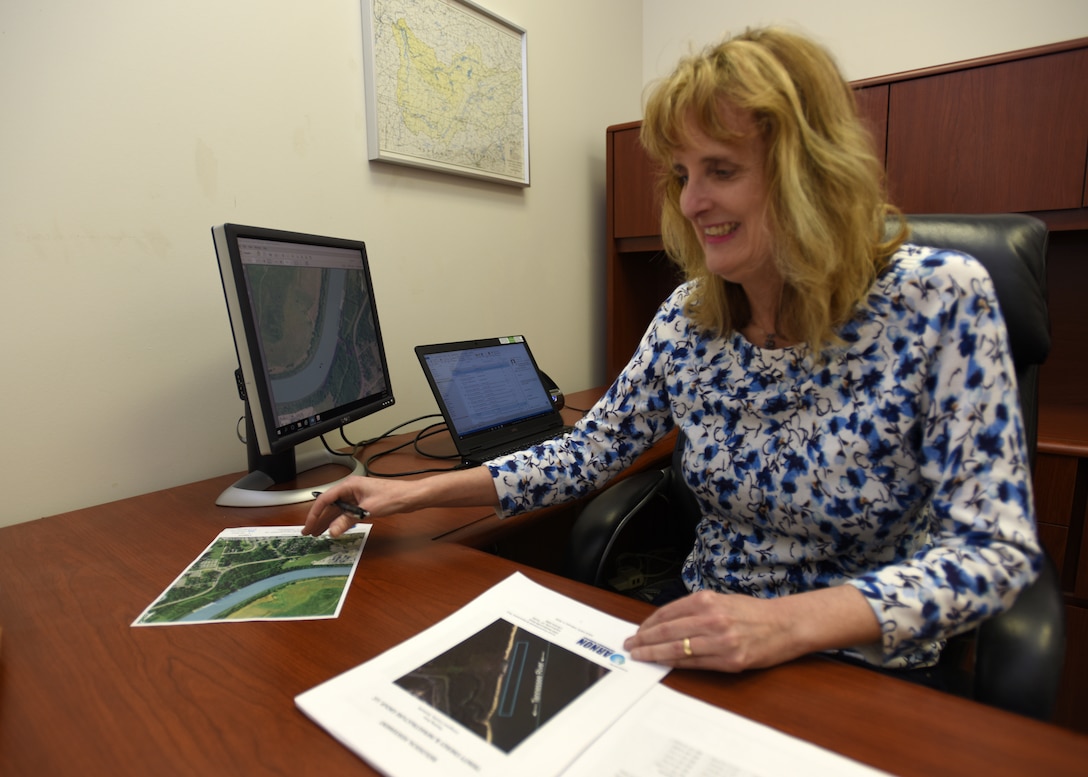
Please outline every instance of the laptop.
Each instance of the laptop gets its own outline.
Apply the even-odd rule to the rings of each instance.
[[[523,336],[488,339],[416,346],[415,351],[460,456],[465,464],[477,465],[504,454],[520,450],[561,435],[568,431]]]

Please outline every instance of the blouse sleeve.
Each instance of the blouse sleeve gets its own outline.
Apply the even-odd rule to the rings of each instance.
[[[1012,604],[1020,591],[1036,578],[1042,561],[1036,532],[1030,470],[1016,382],[1007,336],[990,277],[979,263],[958,253],[937,252],[922,261],[914,303],[918,307],[906,321],[914,334],[925,339],[929,358],[926,387],[922,402],[921,473],[930,490],[929,515],[932,545],[913,557],[850,581],[866,596],[883,628],[883,663],[909,655],[913,645],[963,632]]]
[[[568,433],[560,438],[486,463],[498,494],[501,514],[507,516],[578,498],[602,486],[672,428],[661,345],[680,317],[686,286],[676,290],[657,312],[633,357],[606,393]]]

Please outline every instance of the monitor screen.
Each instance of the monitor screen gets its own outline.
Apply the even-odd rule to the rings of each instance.
[[[461,349],[452,344],[445,349],[421,354],[426,363],[428,377],[442,398],[452,432],[465,436],[554,412],[553,401],[544,386],[536,365],[525,343],[512,340],[508,342],[500,340],[476,346],[466,342]]]
[[[250,471],[261,473],[240,486],[243,491],[259,492],[294,477],[298,469],[310,468],[295,460],[296,445],[394,404],[364,242],[229,224],[213,227],[213,237],[240,369],[239,385],[246,407]],[[228,498],[260,504],[295,501],[313,497],[311,490],[300,493],[277,491],[263,497],[242,493]],[[314,467],[326,461],[312,461]]]

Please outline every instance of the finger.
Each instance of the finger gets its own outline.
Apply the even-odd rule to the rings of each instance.
[[[636,643],[646,644],[670,642],[703,631],[700,620],[703,614],[700,610],[687,606],[681,606],[676,602],[661,608],[650,615],[639,627],[634,638]]]
[[[329,527],[329,533],[331,537],[336,538],[340,536],[349,530],[357,523],[357,518],[342,512],[334,518]]]
[[[697,638],[689,637],[678,639],[672,639],[667,641],[635,646],[630,651],[631,658],[639,661],[654,662],[670,666],[684,666],[694,664],[698,658],[697,647]]]
[[[705,611],[707,600],[700,592],[686,595],[660,607],[643,621],[643,627],[658,625],[685,617],[696,616]]]
[[[625,642],[625,649],[643,648],[654,646],[667,646],[674,647],[674,643],[679,643],[685,638],[701,632],[701,628],[695,618],[685,617],[675,619],[670,619],[663,622],[651,623],[649,618],[641,624],[635,634]]]
[[[342,516],[342,512],[333,506],[336,497],[327,491],[319,495],[311,506],[306,518],[302,532],[303,535],[318,536],[328,529],[333,536],[341,534],[347,528],[332,532],[332,526],[337,519]]]

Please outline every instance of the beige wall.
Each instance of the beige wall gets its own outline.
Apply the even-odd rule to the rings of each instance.
[[[358,438],[436,409],[411,349],[419,343],[514,333],[527,335],[541,364],[564,388],[582,389],[603,380],[600,300],[603,280],[604,128],[618,118],[637,115],[641,73],[641,16],[626,0],[485,0],[482,5],[528,30],[532,187],[523,189],[367,162],[358,0],[95,0],[5,0],[0,6],[0,102],[4,115],[0,156],[0,343],[4,373],[0,397],[0,526],[243,469],[246,456],[234,433],[241,407],[231,376],[236,365],[209,228],[228,221],[367,240],[397,405],[349,429]],[[489,294],[500,275],[505,285],[533,290],[523,298]]]
[[[0,5],[0,103],[4,113],[0,168],[0,346],[4,367],[1,398],[0,526],[245,468],[244,452],[233,433],[241,408],[233,387],[234,356],[208,229],[224,220],[367,240],[398,405],[348,430],[358,438],[435,409],[411,350],[416,343],[517,332],[528,336],[544,368],[565,388],[580,389],[601,381],[605,125],[638,118],[642,83],[664,72],[690,47],[751,24],[786,22],[820,39],[834,50],[850,79],[872,76],[1088,35],[1088,4],[1080,0],[921,0],[909,4],[848,0],[641,0],[484,0],[483,6],[529,30],[532,187],[524,190],[367,162],[358,3],[353,0],[164,0],[152,3],[135,0],[7,0]],[[524,298],[498,299],[486,292],[497,275],[535,291]],[[557,305],[545,299],[560,290],[568,296]]]
[[[643,0],[643,73],[646,80],[663,75],[691,48],[716,41],[724,32],[738,33],[748,26],[782,24],[812,36],[831,49],[849,80],[878,76],[1088,36],[1088,2],[1081,0],[912,0],[908,2],[879,2],[872,0],[728,0]]]

